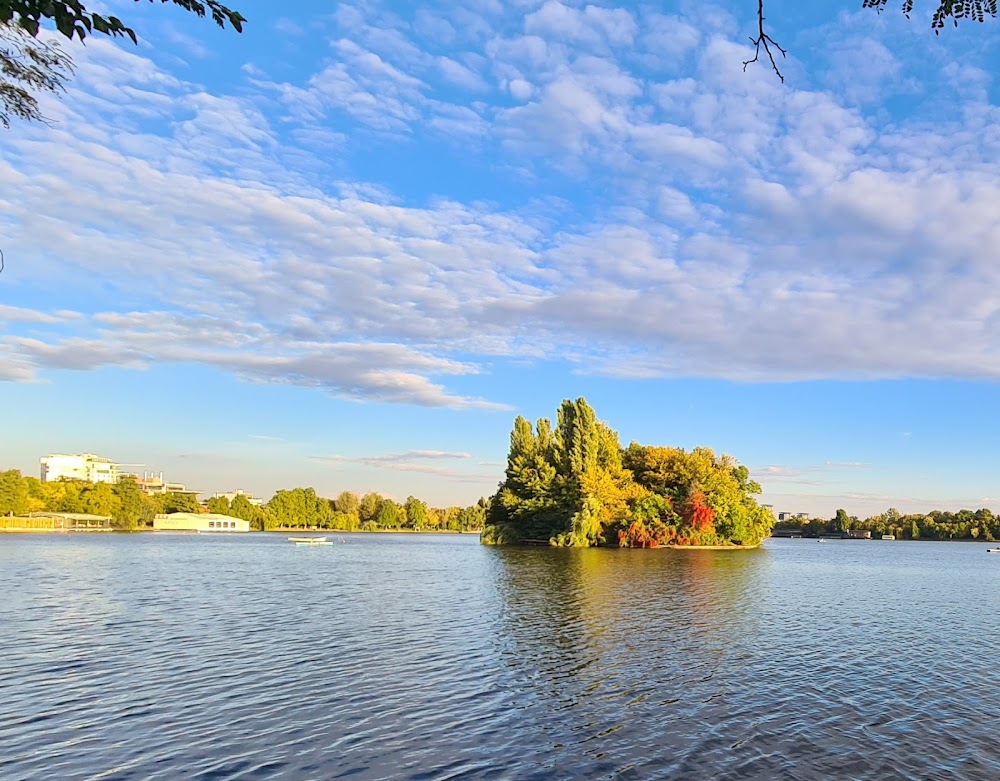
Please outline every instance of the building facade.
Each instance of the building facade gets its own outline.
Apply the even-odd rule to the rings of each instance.
[[[147,495],[171,493],[188,494],[195,496],[200,492],[192,489],[188,489],[185,484],[167,481],[164,479],[163,472],[156,473],[148,472],[144,472],[142,476],[134,475],[135,479],[138,486],[143,493]]]
[[[106,458],[92,454],[51,454],[40,459],[41,482],[52,482],[62,478],[80,480],[92,483],[106,482],[115,484],[119,478],[119,465]]]
[[[160,531],[212,532],[230,533],[239,532],[249,532],[250,528],[248,521],[217,513],[192,513],[178,512],[167,514],[159,514],[154,517],[153,528]]]
[[[223,498],[231,504],[234,499],[238,496],[243,496],[252,506],[260,506],[263,504],[263,500],[250,494],[245,493],[242,489],[236,489],[235,491],[229,492],[220,492],[213,494],[213,498]]]

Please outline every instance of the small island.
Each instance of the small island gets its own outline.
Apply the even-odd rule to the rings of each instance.
[[[770,534],[776,518],[753,498],[762,488],[749,479],[749,470],[727,455],[717,456],[711,448],[697,447],[689,452],[677,447],[645,446],[634,442],[622,449],[616,432],[599,420],[584,398],[562,401],[554,429],[545,417],[534,425],[519,415],[514,421],[504,481],[489,502],[487,522],[480,539],[486,544],[544,544],[578,547],[609,545],[625,547],[729,548],[755,548]]]

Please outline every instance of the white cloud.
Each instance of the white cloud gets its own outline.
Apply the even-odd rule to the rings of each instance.
[[[450,83],[471,91],[482,91],[489,87],[480,75],[461,63],[451,58],[442,56],[436,59],[437,67],[444,79]]]
[[[16,322],[22,322],[44,324],[55,324],[74,319],[79,316],[77,312],[65,311],[58,311],[54,313],[48,313],[36,310],[0,304],[0,329],[7,323]]]
[[[558,39],[590,47],[619,46],[629,45],[637,33],[638,27],[632,14],[623,8],[610,9],[588,4],[582,9],[573,8],[555,0],[547,0],[541,8],[525,16],[524,23],[525,31],[531,34]]]
[[[296,383],[350,398],[438,406],[497,408],[499,401],[452,390],[442,379],[485,377],[490,360],[570,356],[583,370],[625,377],[694,376],[779,380],[825,377],[999,377],[1000,272],[995,261],[1000,141],[983,71],[947,69],[944,78],[969,81],[966,111],[942,122],[889,122],[829,80],[826,91],[783,86],[764,69],[741,70],[746,51],[724,13],[708,21],[634,13],[629,10],[546,2],[489,33],[458,23],[459,11],[422,9],[411,21],[372,7],[340,7],[331,59],[294,83],[275,83],[257,70],[247,79],[255,94],[215,94],[161,70],[136,53],[100,41],[81,54],[79,79],[58,111],[59,129],[30,129],[12,137],[0,166],[0,223],[8,249],[33,260],[19,283],[42,291],[51,279],[65,279],[92,304],[72,322],[58,310],[82,308],[66,289],[51,291],[51,310],[4,304],[5,380],[26,381],[51,368],[140,367],[153,360],[202,362],[256,381]],[[448,164],[503,178],[510,169],[566,198],[520,202],[482,184],[483,199],[431,199],[403,190],[447,192],[447,184],[372,182],[347,174],[347,159],[376,157],[388,142],[420,155],[415,136],[449,141]],[[439,54],[425,39],[449,28],[470,50]],[[889,62],[872,38],[882,81],[898,80],[905,64]],[[506,6],[464,8],[489,28]]]
[[[413,450],[408,452],[361,456],[330,455],[324,456],[313,456],[311,460],[335,464],[356,465],[399,472],[419,473],[448,478],[454,480],[479,484],[486,480],[496,480],[499,473],[472,472],[426,462],[455,461],[467,461],[472,458],[471,454],[463,452],[454,452],[435,450]]]

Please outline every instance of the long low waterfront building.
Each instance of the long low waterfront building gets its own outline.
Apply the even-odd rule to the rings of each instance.
[[[177,512],[168,514],[159,514],[154,517],[153,526],[154,530],[171,531],[220,532],[226,533],[241,532],[250,532],[249,521],[222,514],[214,513],[197,513]]]
[[[33,512],[25,516],[18,517],[14,516],[0,518],[0,531],[72,532],[111,531],[111,517],[97,515],[77,513]]]

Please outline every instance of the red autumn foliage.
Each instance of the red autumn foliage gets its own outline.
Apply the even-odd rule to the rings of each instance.
[[[674,531],[660,523],[651,528],[640,520],[635,520],[627,528],[618,530],[618,542],[620,547],[642,547],[657,548],[661,545],[672,543]]]
[[[686,522],[697,532],[705,532],[712,529],[715,512],[707,503],[704,495],[701,491],[697,491],[689,497],[683,509],[683,516]]]
[[[642,522],[638,521],[633,521],[627,529],[619,530],[619,545],[623,547],[656,547],[657,543],[650,532]]]

